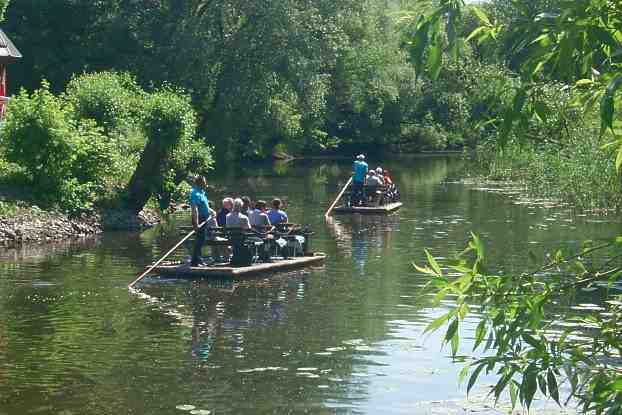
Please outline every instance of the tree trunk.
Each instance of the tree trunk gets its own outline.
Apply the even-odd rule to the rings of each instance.
[[[161,188],[163,179],[163,173],[165,168],[168,164],[171,153],[174,144],[154,137],[149,140],[144,149],[137,167],[127,187],[128,201],[128,208],[137,214],[141,211],[149,199],[155,191]]]

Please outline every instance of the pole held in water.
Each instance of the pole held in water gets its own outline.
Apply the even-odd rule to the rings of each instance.
[[[194,229],[180,241],[163,256],[144,272],[128,285],[128,289],[132,290],[137,283],[147,275],[155,268],[161,263],[173,252],[182,244],[193,235],[197,232]],[[205,221],[199,225],[197,229],[201,229],[208,221]]]
[[[330,213],[341,198],[353,180],[351,176],[350,178],[339,194],[335,200],[331,205],[325,214],[325,218],[327,219],[330,214]]]

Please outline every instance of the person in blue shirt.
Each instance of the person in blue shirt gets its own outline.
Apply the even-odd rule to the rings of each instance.
[[[275,198],[272,202],[272,208],[267,214],[271,224],[274,226],[288,222],[288,217],[285,211],[280,210],[281,204],[281,199]]]
[[[225,197],[227,198],[224,198],[222,204],[222,208],[218,211],[217,218],[217,222],[219,227],[225,227],[226,225],[226,217],[233,209],[233,199],[229,197]]]
[[[360,205],[365,198],[364,191],[365,180],[367,175],[368,169],[368,165],[365,161],[365,157],[363,154],[359,154],[353,164],[353,173],[352,188],[351,205]]]
[[[191,266],[198,266],[202,265],[201,254],[206,237],[206,226],[198,227],[211,216],[208,198],[206,192],[207,182],[204,176],[196,176],[189,200],[191,207],[192,226],[196,233],[196,237],[191,262]]]

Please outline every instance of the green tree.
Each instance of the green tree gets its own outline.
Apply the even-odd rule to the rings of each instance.
[[[171,193],[166,184],[166,180],[175,180],[176,175],[170,176],[169,171],[183,170],[184,174],[179,175],[185,179],[189,169],[193,167],[193,163],[204,170],[208,169],[210,165],[200,164],[210,162],[209,153],[201,152],[191,144],[196,138],[196,114],[192,107],[189,97],[170,90],[163,90],[152,94],[148,97],[145,112],[144,130],[148,139],[137,166],[127,187],[128,197],[127,196],[128,208],[136,213],[140,212],[151,196],[156,195],[164,189]],[[175,158],[175,149],[182,145],[182,159]],[[197,164],[197,157],[203,157]]]
[[[101,129],[93,121],[77,118],[72,107],[61,98],[54,96],[49,90],[49,84],[44,81],[41,88],[37,90],[31,95],[23,91],[10,102],[2,129],[2,138],[0,142],[4,158],[25,168],[35,198],[47,204],[59,206],[70,211],[90,209],[95,198],[94,192],[102,187],[106,175],[111,171],[110,166],[114,164],[115,156],[112,145]]]
[[[598,244],[589,241],[577,252],[555,252],[542,267],[520,274],[494,274],[489,271],[483,244],[474,234],[466,249],[452,263],[445,265],[456,277],[449,277],[429,252],[427,267],[416,266],[417,270],[430,276],[437,304],[448,296],[456,297],[456,307],[430,324],[425,331],[436,330],[448,323],[443,342],[451,345],[452,356],[457,356],[460,346],[460,326],[474,307],[478,308],[481,320],[475,331],[474,351],[480,352],[461,372],[461,379],[468,379],[467,390],[471,389],[483,373],[495,373],[499,379],[491,392],[498,401],[504,391],[509,393],[513,406],[519,404],[529,409],[537,392],[554,399],[559,404],[577,399],[585,413],[608,414],[619,413],[622,409],[622,377],[619,370],[619,358],[622,347],[622,335],[619,324],[622,318],[622,296],[604,291],[606,312],[579,310],[572,306],[582,290],[595,290],[612,285],[622,277],[622,268],[617,261],[621,238]],[[563,383],[570,387],[569,396],[562,396],[560,391]],[[573,322],[572,327],[564,327],[558,322]],[[606,252],[609,259],[601,259]]]

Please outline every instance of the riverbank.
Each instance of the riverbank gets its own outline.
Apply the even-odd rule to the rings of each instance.
[[[12,248],[28,244],[35,244],[81,238],[98,234],[106,230],[123,230],[134,231],[151,227],[159,223],[161,219],[159,214],[151,209],[145,209],[137,215],[127,211],[108,211],[85,214],[75,217],[60,212],[44,210],[35,205],[31,206],[23,206],[15,205],[0,214],[0,247]]]
[[[481,146],[475,154],[471,156],[472,162],[467,170],[466,175],[478,181],[512,182],[523,187],[525,191],[524,195],[530,198],[558,200],[572,206],[576,211],[610,213],[622,212],[622,186],[616,166],[616,150],[610,147],[604,148],[608,142],[608,137],[599,137],[596,130],[585,129],[584,134],[570,137],[562,144],[541,145],[509,143],[503,148],[496,145]]]

